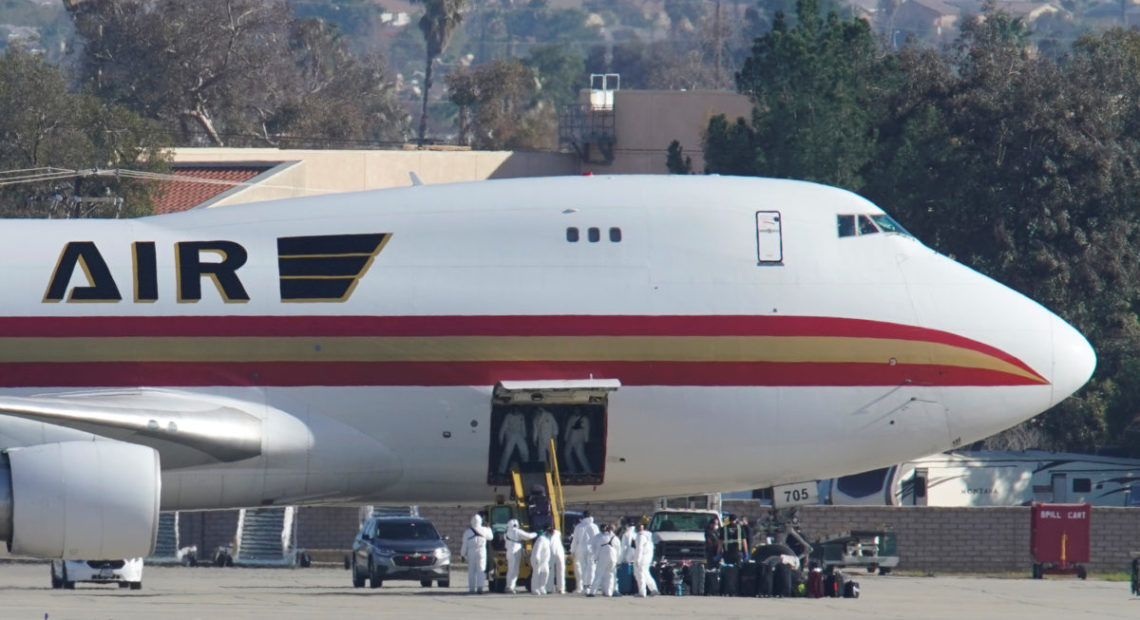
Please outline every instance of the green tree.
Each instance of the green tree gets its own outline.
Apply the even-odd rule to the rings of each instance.
[[[874,86],[883,67],[874,36],[865,20],[842,21],[834,12],[822,17],[817,0],[798,0],[796,25],[790,27],[783,15],[778,14],[770,32],[756,39],[752,53],[737,76],[737,85],[740,92],[750,95],[755,104],[752,126],[756,136],[755,172],[768,176],[807,179],[855,189],[863,185],[862,171],[874,157],[876,141],[873,130],[879,98]],[[721,172],[711,165],[710,171]]]
[[[124,108],[105,104],[90,95],[70,92],[60,70],[35,56],[10,48],[0,59],[0,108],[6,111],[0,118],[0,170],[24,170],[50,167],[64,170],[125,169],[136,171],[161,172],[168,170],[166,150],[171,140],[155,123],[146,121]],[[137,216],[150,213],[153,184],[119,178],[114,175],[83,175],[69,174],[38,182],[0,186],[0,215],[7,217]],[[105,202],[85,202],[81,199],[117,197],[123,200],[121,207]],[[3,181],[11,181],[16,175],[6,175]]]
[[[433,79],[433,67],[435,59],[441,55],[456,28],[463,22],[462,10],[466,0],[415,0],[425,6],[425,13],[419,21],[418,25],[426,44],[426,61],[421,114],[418,135],[418,142],[420,146],[424,145],[427,123],[428,101]]]
[[[684,155],[682,147],[678,140],[673,140],[667,148],[666,167],[670,174],[692,174],[692,162],[690,157]]]
[[[556,44],[546,44],[533,47],[530,54],[523,62],[531,68],[541,85],[540,97],[549,101],[556,106],[568,105],[576,102],[579,91],[588,86],[585,68],[585,59],[564,46]]]
[[[449,100],[459,108],[460,141],[477,149],[488,150],[549,148],[553,145],[546,143],[554,132],[553,107],[538,99],[534,76],[530,69],[517,59],[503,59],[488,64],[454,70],[446,76]]]
[[[755,176],[760,174],[757,159],[759,148],[756,134],[743,118],[739,118],[730,124],[722,113],[711,118],[704,137],[704,152],[706,164],[705,173],[744,176]]]
[[[128,107],[144,117],[159,120],[177,132],[180,144],[278,144],[308,133],[306,145],[323,145],[320,139],[373,140],[402,136],[408,122],[398,108],[379,58],[361,60],[350,54],[336,30],[315,19],[294,20],[284,0],[201,0],[193,3],[173,0],[95,0],[67,5],[83,44],[79,65],[83,81],[100,98]]]

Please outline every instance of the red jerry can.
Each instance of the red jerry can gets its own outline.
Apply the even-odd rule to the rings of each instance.
[[[1033,561],[1033,578],[1039,579],[1045,574],[1075,574],[1082,579],[1086,578],[1087,571],[1084,565],[1090,561],[1090,532],[1091,506],[1087,504],[1050,504],[1032,503],[1031,508],[1031,553]]]

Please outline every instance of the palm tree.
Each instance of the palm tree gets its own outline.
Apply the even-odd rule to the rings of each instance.
[[[427,47],[422,109],[418,135],[418,146],[423,146],[425,139],[429,93],[432,83],[434,60],[441,55],[454,31],[462,21],[461,11],[467,0],[414,0],[425,6],[425,13],[418,23],[420,29],[424,36]]]

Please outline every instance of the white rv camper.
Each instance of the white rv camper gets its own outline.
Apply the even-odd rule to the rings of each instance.
[[[998,506],[1025,505],[1031,502],[1081,502],[1105,506],[1126,506],[1140,503],[1140,498],[1133,498],[1131,490],[1134,484],[1140,489],[1140,460],[1042,451],[1006,452],[984,451],[951,451],[904,462],[897,465],[833,479],[823,485],[827,503],[837,505]]]

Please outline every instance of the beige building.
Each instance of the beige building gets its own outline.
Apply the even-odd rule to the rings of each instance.
[[[602,101],[602,106],[580,105],[572,127],[563,126],[565,152],[474,151],[457,148],[439,148],[391,150],[282,150],[270,148],[176,148],[173,159],[174,175],[180,179],[166,182],[155,210],[160,213],[182,210],[196,206],[219,206],[290,197],[412,185],[412,173],[428,184],[501,178],[593,174],[667,174],[666,157],[668,144],[677,139],[698,174],[705,168],[702,152],[703,131],[714,114],[751,119],[751,103],[746,96],[724,91],[611,91],[583,91],[583,101]]]
[[[560,143],[566,145],[579,155],[583,172],[621,174],[667,174],[666,160],[667,148],[674,139],[679,142],[685,155],[691,158],[694,173],[704,172],[703,137],[710,118],[722,113],[731,121],[739,117],[751,120],[752,104],[747,96],[728,91],[660,91],[619,89],[610,91],[596,90],[585,91],[572,121],[563,115],[560,131]]]

